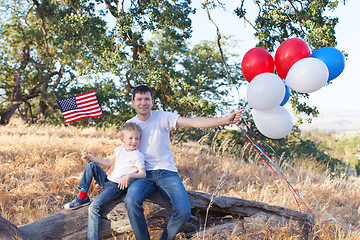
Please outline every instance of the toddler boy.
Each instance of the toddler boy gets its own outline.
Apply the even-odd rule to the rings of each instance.
[[[137,149],[140,143],[141,131],[140,127],[135,123],[126,123],[122,126],[120,139],[123,144],[115,149],[113,155],[106,159],[99,158],[91,155],[86,154],[82,156],[82,160],[87,163],[78,187],[80,191],[79,195],[72,201],[66,204],[64,208],[68,210],[72,210],[90,204],[88,211],[88,239],[99,239],[101,218],[100,212],[102,208],[113,200],[125,194],[131,180],[139,178],[145,178],[146,174],[144,164],[144,155]],[[103,188],[102,192],[90,203],[90,200],[87,194],[93,178],[94,178],[97,184]],[[114,167],[107,172],[112,172],[108,176],[99,164],[105,166],[112,166]]]

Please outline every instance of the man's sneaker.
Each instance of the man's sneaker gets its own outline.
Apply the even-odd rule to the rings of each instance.
[[[85,200],[80,199],[77,195],[76,198],[70,202],[64,205],[64,209],[69,210],[73,210],[90,204],[90,200],[88,196]]]

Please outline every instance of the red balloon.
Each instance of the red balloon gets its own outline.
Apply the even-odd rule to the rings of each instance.
[[[273,73],[275,69],[275,63],[273,58],[269,52],[265,49],[260,47],[255,47],[248,51],[244,56],[242,62],[242,68],[243,74],[246,80],[249,82],[256,76],[262,73],[269,72],[269,73]]]
[[[275,54],[275,64],[278,76],[282,79],[285,79],[288,72],[292,65],[299,60],[305,58],[310,57],[311,53],[310,49],[307,43],[304,41],[298,38],[293,38],[285,41],[280,45]]]

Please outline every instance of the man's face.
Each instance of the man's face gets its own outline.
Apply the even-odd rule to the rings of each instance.
[[[146,92],[144,93],[136,93],[134,98],[132,101],[133,106],[134,106],[137,113],[139,117],[145,118],[147,119],[140,119],[143,120],[147,120],[150,116],[151,110],[154,104],[154,101],[151,96],[150,92]]]

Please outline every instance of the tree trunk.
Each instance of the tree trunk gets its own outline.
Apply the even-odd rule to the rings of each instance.
[[[20,84],[21,80],[21,76],[29,61],[30,56],[30,52],[29,47],[31,43],[31,41],[27,42],[23,48],[23,50],[21,56],[21,63],[20,68],[16,70],[14,78],[14,86],[12,100],[11,106],[7,109],[2,111],[0,115],[1,117],[0,121],[0,125],[4,125],[8,124],[11,117],[22,102],[22,96]]]
[[[208,232],[213,234],[216,229],[229,228],[234,228],[240,221],[244,230],[249,229],[256,231],[254,228],[263,230],[269,226],[269,220],[275,226],[286,224],[293,222],[300,226],[304,225],[307,230],[301,234],[307,234],[310,226],[309,219],[304,216],[299,212],[292,210],[270,205],[263,203],[228,197],[221,196],[213,198],[210,194],[188,191],[188,195],[190,200],[192,215],[182,231],[187,237],[195,236],[199,230],[204,227],[206,212],[209,209],[207,221],[209,228]],[[38,221],[19,227],[21,232],[30,239],[85,239],[87,228],[87,215],[88,207],[83,207],[72,211],[63,210],[53,215]],[[131,228],[122,197],[114,201],[104,208],[102,214],[101,237],[105,239],[114,236],[127,234],[131,233]],[[144,206],[144,210],[147,220],[149,229],[151,236],[154,232],[162,230],[171,214],[171,207],[160,193],[156,193],[150,199],[145,201]],[[248,224],[256,221],[257,225]]]

